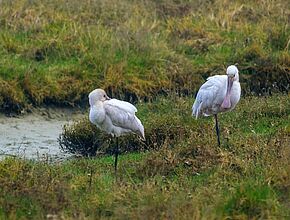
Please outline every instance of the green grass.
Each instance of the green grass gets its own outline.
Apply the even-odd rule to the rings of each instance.
[[[12,4],[8,1],[2,1],[0,9],[0,82],[0,111],[15,112],[46,104],[74,106],[87,104],[87,94],[97,87],[102,87],[112,96],[134,101],[153,99],[161,93],[170,94],[176,91],[181,94],[194,94],[207,76],[217,74],[224,74],[227,65],[238,63],[241,75],[243,93],[269,94],[273,91],[289,91],[289,77],[287,77],[290,62],[289,49],[289,38],[290,32],[288,21],[287,1],[281,0],[273,2],[265,1],[257,5],[248,1],[229,2],[224,0],[218,0],[213,2],[179,1],[170,0],[165,2],[152,0],[148,1],[111,0],[105,1],[58,1],[54,0],[47,2],[17,0]]]
[[[288,2],[284,0],[268,1],[255,2],[218,0],[214,1],[163,1],[113,0],[55,1],[18,0],[0,2],[0,111],[19,113],[32,107],[44,105],[87,106],[87,93],[100,86],[111,96],[138,103],[138,115],[145,126],[146,142],[142,143],[133,136],[121,139],[122,151],[120,158],[118,180],[114,177],[112,150],[114,144],[85,119],[65,128],[61,140],[65,150],[86,149],[96,143],[91,152],[99,148],[104,150],[104,154],[91,158],[75,158],[60,164],[54,164],[10,158],[0,161],[0,219],[43,219],[48,218],[71,219],[238,219],[289,219],[290,190],[289,137],[290,130],[289,73],[290,62],[289,47],[290,34]],[[219,115],[223,145],[218,149],[212,118],[202,118],[196,121],[191,116],[192,96],[208,76],[225,73],[226,66],[237,63],[240,71],[240,79],[244,96],[234,111]],[[272,95],[271,97],[247,96],[252,94]],[[277,96],[276,92],[286,92]]]
[[[0,216],[5,219],[43,219],[54,214],[57,218],[72,219],[169,219],[221,219],[225,218],[238,219],[289,219],[290,178],[289,149],[290,128],[289,95],[276,95],[272,97],[254,97],[242,98],[236,109],[232,112],[220,115],[222,142],[221,148],[217,147],[214,125],[212,117],[196,120],[190,116],[191,98],[181,98],[167,99],[160,97],[155,102],[138,105],[138,115],[144,123],[146,138],[153,141],[146,142],[148,149],[142,152],[140,143],[127,138],[122,139],[131,143],[124,153],[124,148],[119,160],[117,181],[114,174],[113,156],[105,155],[98,157],[71,159],[62,163],[53,164],[10,158],[0,161]],[[160,128],[159,132],[164,134],[165,138],[158,148],[154,150],[154,133],[152,129],[157,126]],[[188,130],[188,134],[176,132],[174,139],[170,132],[176,128]],[[79,126],[87,126],[85,121],[81,124],[75,123]],[[92,130],[79,128],[87,132]],[[132,143],[136,145],[130,150]]]

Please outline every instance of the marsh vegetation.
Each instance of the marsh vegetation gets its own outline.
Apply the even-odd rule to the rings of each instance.
[[[101,1],[53,0],[49,2],[18,0],[16,1],[1,1],[0,14],[0,56],[0,110],[5,111],[18,111],[45,104],[67,106],[83,105],[87,103],[87,94],[101,85],[110,96],[133,101],[154,99],[156,95],[176,93],[183,95],[194,94],[206,77],[215,74],[223,74],[227,65],[237,63],[240,71],[244,94],[270,94],[274,91],[289,91],[289,66],[290,62],[289,47],[289,9],[287,0],[280,0],[273,2],[261,1],[258,8],[255,2],[218,0],[214,1],[157,1],[153,0],[145,1],[111,0]]]
[[[191,98],[178,98],[173,102],[167,99],[162,98],[152,103],[138,105],[138,117],[144,121],[147,140],[144,144],[130,137],[122,139],[126,147],[122,148],[117,179],[115,179],[113,163],[114,158],[111,154],[109,140],[106,136],[95,133],[95,128],[90,126],[87,117],[66,128],[63,134],[67,138],[61,140],[71,140],[76,150],[92,143],[92,136],[99,138],[98,152],[97,157],[87,157],[72,159],[62,163],[49,164],[45,162],[39,162],[10,158],[0,161],[0,217],[5,218],[45,218],[53,215],[57,218],[97,219],[102,218],[125,219],[177,219],[218,219],[227,217],[245,219],[249,218],[278,219],[289,218],[290,178],[289,150],[290,134],[290,108],[289,95],[276,95],[272,97],[253,97],[243,98],[235,111],[221,115],[222,146],[217,148],[213,118],[206,118],[196,121],[190,117]]]
[[[0,219],[204,219],[290,219],[290,147],[290,117],[289,85],[290,57],[289,53],[290,35],[290,15],[288,2],[284,0],[270,1],[259,1],[259,8],[254,1],[229,1],[225,0],[203,1],[110,0],[58,1],[17,0],[13,1],[1,1],[0,14],[0,110],[6,114],[25,113],[34,108],[51,106],[88,107],[87,96],[90,91],[100,86],[107,91],[109,96],[126,100],[138,105],[138,115],[145,127],[146,141],[142,142],[133,136],[123,137],[117,181],[114,176],[112,150],[114,146],[109,137],[90,124],[86,112],[83,118],[70,125],[65,126],[59,137],[62,150],[82,156],[59,163],[48,163],[44,161],[34,161],[8,157],[0,162]],[[234,112],[220,115],[222,146],[217,148],[213,118],[195,119],[191,117],[191,107],[196,91],[208,76],[225,73],[226,65],[238,63],[243,96]]]

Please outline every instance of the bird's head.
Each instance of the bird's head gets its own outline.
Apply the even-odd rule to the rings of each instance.
[[[96,102],[100,101],[102,102],[110,99],[107,95],[105,91],[102,89],[96,89],[94,90],[90,93],[88,97],[89,99],[90,106],[94,106],[92,105],[96,104]]]
[[[237,67],[235,65],[231,65],[229,66],[228,67],[226,72],[228,77],[228,78],[232,80],[233,81],[238,80],[239,78],[238,72],[239,72]]]
[[[234,65],[230,65],[227,69],[227,78],[228,76],[227,85],[226,95],[222,103],[221,107],[224,109],[229,109],[231,108],[231,104],[230,100],[231,92],[234,81],[238,81],[239,79],[238,70],[236,66]]]

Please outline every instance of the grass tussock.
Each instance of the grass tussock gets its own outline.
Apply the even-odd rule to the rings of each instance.
[[[14,81],[7,82],[3,80],[0,80],[0,108],[5,112],[10,112],[12,111],[20,113],[20,111],[24,108],[25,104],[25,97],[20,88],[19,87],[18,82]]]
[[[18,0],[12,3],[8,1],[2,1],[0,9],[0,56],[0,78],[2,82],[10,85],[1,91],[1,110],[10,109],[10,111],[46,104],[67,105],[84,105],[87,101],[87,94],[96,87],[103,87],[111,96],[133,101],[153,99],[160,94],[194,94],[207,76],[215,74],[224,74],[227,65],[237,63],[240,70],[244,93],[267,94],[278,91],[289,91],[289,13],[286,1],[280,0],[275,2],[263,1],[257,6],[250,2],[233,2],[224,0],[210,1],[141,1],[116,0],[98,1],[55,1],[43,2]],[[17,98],[6,96],[10,89],[17,91]]]
[[[38,218],[82,218],[139,219],[147,218],[160,219],[176,218],[189,219],[220,219],[224,218],[243,219],[288,219],[290,214],[288,208],[290,195],[289,132],[289,97],[284,95],[276,95],[272,97],[250,97],[242,99],[236,109],[232,112],[220,115],[222,146],[217,148],[213,118],[202,118],[197,121],[190,116],[191,99],[185,98],[175,98],[175,101],[161,98],[154,102],[140,105],[138,113],[145,126],[145,132],[148,142],[129,142],[137,137],[122,138],[122,153],[120,157],[117,181],[114,176],[113,159],[109,150],[95,157],[72,159],[61,164],[49,164],[41,162],[26,161],[15,158],[1,160],[0,165],[0,214],[1,218],[10,219],[21,218],[25,219]],[[93,141],[98,140],[96,150],[114,148],[114,143],[107,140],[105,135],[88,124],[86,119],[64,128],[63,138],[75,148],[78,139],[90,148]],[[160,135],[165,135],[164,142],[156,143],[157,149],[152,142],[158,134],[153,132],[158,124]],[[158,118],[162,118],[154,124],[153,121]],[[135,147],[129,149],[130,144]]]
[[[177,110],[178,106],[183,107],[186,105],[189,109],[189,100],[176,100],[178,104],[174,104],[169,100],[162,98],[158,98],[158,101],[149,104],[142,104],[138,113],[138,117],[140,115],[146,130],[146,141],[143,141],[135,135],[130,135],[119,138],[119,142],[122,147],[121,151],[126,152],[136,152],[151,150],[158,150],[165,144],[174,144],[185,138],[189,138],[191,130],[197,125],[193,125],[192,121],[188,121],[185,125],[180,124],[180,121],[185,120],[185,114],[189,113],[186,110],[179,115],[174,114],[171,110]],[[64,126],[63,131],[59,138],[59,142],[63,150],[72,153],[80,154],[84,156],[88,155],[91,156],[96,154],[101,155],[114,153],[115,142],[114,138],[102,132],[94,125],[89,122],[88,117],[85,117],[84,119],[69,125]],[[161,116],[165,113],[166,117]]]

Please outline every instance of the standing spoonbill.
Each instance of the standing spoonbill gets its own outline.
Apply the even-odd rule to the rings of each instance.
[[[97,126],[98,128],[114,137],[116,137],[117,141],[115,149],[115,176],[117,172],[117,164],[119,149],[118,137],[122,135],[130,133],[134,133],[140,136],[145,141],[144,128],[140,120],[136,117],[135,113],[137,110],[135,106],[127,102],[109,98],[104,90],[100,89],[95,89],[88,96],[89,100],[90,108],[89,118],[90,122]]]
[[[200,88],[198,92],[194,103],[192,107],[192,115],[196,115],[196,119],[202,115],[207,116],[214,115],[215,119],[215,123],[216,131],[218,142],[218,146],[220,146],[220,134],[217,115],[220,112],[224,112],[231,111],[236,105],[240,99],[241,89],[240,85],[239,80],[238,68],[234,65],[230,65],[226,70],[227,75],[217,75],[207,78],[207,80]]]

